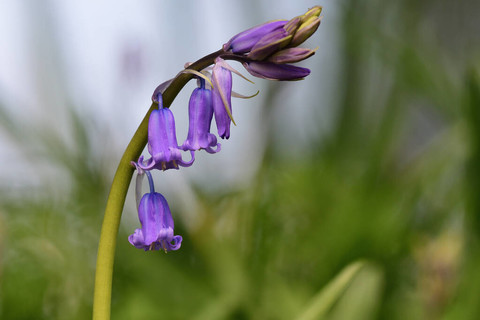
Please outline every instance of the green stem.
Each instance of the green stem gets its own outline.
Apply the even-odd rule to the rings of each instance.
[[[97,256],[93,305],[93,320],[110,320],[111,304],[112,280],[116,241],[118,234],[119,226],[126,196],[134,170],[130,162],[138,159],[147,143],[148,131],[148,119],[151,111],[157,107],[157,103],[153,103],[138,128],[127,147],[121,159],[114,177],[108,198],[101,230]],[[190,74],[183,73],[177,76],[163,93],[163,107],[169,107],[182,88],[194,77]],[[187,68],[199,71],[214,63],[214,59],[223,53],[222,49],[199,60]]]

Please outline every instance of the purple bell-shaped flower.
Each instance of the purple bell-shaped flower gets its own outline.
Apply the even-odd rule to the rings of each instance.
[[[219,57],[216,58],[212,73],[213,92],[213,107],[218,134],[222,139],[230,137],[230,128],[232,113],[231,103],[232,85],[232,72],[227,68],[224,60]]]
[[[141,200],[138,209],[138,216],[141,224],[141,228],[136,229],[135,232],[128,237],[129,242],[138,249],[142,249],[146,251],[151,250],[163,250],[166,252],[180,249],[182,237],[178,235],[174,235],[174,223],[169,206],[163,195],[154,191],[153,182],[150,172],[146,172],[150,183],[150,193],[145,194]]]
[[[192,159],[187,162],[183,161],[181,153],[182,149],[179,148],[177,142],[175,126],[175,122],[173,114],[169,108],[162,108],[162,100],[160,95],[159,98],[159,108],[161,109],[151,111],[148,124],[148,150],[151,156],[151,158],[143,162],[143,156],[140,157],[138,161],[138,165],[141,169],[146,170],[157,169],[161,170],[174,169],[178,169],[179,166],[188,167],[192,165],[194,161],[194,153],[192,150],[191,153]]]
[[[181,148],[184,150],[196,151],[197,150],[203,149],[209,153],[215,153],[221,151],[221,144],[217,142],[216,136],[210,132],[211,123],[213,115],[212,92],[211,90],[205,88],[205,80],[200,79],[200,87],[195,89],[190,97],[189,106],[189,128],[187,138]],[[216,146],[216,149],[211,148]]]

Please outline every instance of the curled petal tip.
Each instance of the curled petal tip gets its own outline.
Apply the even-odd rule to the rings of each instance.
[[[180,166],[185,167],[189,167],[194,163],[195,159],[195,152],[191,150],[190,152],[191,156],[191,160],[190,161],[186,161],[180,160],[177,161]]]

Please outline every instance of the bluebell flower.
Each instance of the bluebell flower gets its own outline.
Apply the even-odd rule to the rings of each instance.
[[[218,134],[222,139],[228,139],[230,136],[230,124],[232,120],[231,95],[232,93],[232,73],[229,69],[229,67],[224,60],[218,57],[216,58],[212,73],[213,93],[213,107]]]
[[[150,192],[144,195],[141,200],[138,207],[138,215],[141,227],[135,230],[135,232],[128,237],[129,242],[138,249],[142,249],[146,251],[151,250],[163,250],[166,252],[180,249],[182,237],[178,235],[174,235],[174,223],[169,206],[163,195],[154,191],[153,183],[150,172],[146,172],[150,183]]]
[[[145,170],[160,169],[158,170],[177,169],[180,167],[178,166],[188,167],[192,165],[194,161],[194,152],[191,150],[191,160],[187,162],[182,160],[182,154],[177,142],[174,117],[172,111],[168,108],[162,108],[162,100],[160,95],[159,100],[159,109],[153,110],[149,118],[148,127],[148,150],[151,156],[152,157],[144,162],[142,155],[138,161],[138,165],[141,169]]]
[[[216,136],[210,132],[211,123],[213,115],[213,110],[212,91],[205,88],[205,80],[199,79],[200,86],[194,90],[190,98],[189,105],[189,126],[187,138],[181,148],[184,150],[196,151],[197,150],[203,149],[209,153],[215,153],[221,151],[221,144],[217,142]],[[216,146],[216,149],[211,148]]]

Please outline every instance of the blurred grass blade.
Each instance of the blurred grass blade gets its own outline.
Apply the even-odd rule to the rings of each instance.
[[[335,304],[332,309],[328,314],[328,320],[364,320],[377,319],[377,315],[380,310],[380,306],[382,302],[382,295],[384,292],[384,273],[382,267],[367,262],[355,276],[346,290]]]
[[[365,261],[357,261],[344,268],[339,275],[338,275],[331,281],[319,292],[313,297],[303,313],[301,313],[297,320],[302,320],[319,319],[323,318],[333,305],[340,297],[351,283],[358,271],[365,265]]]

